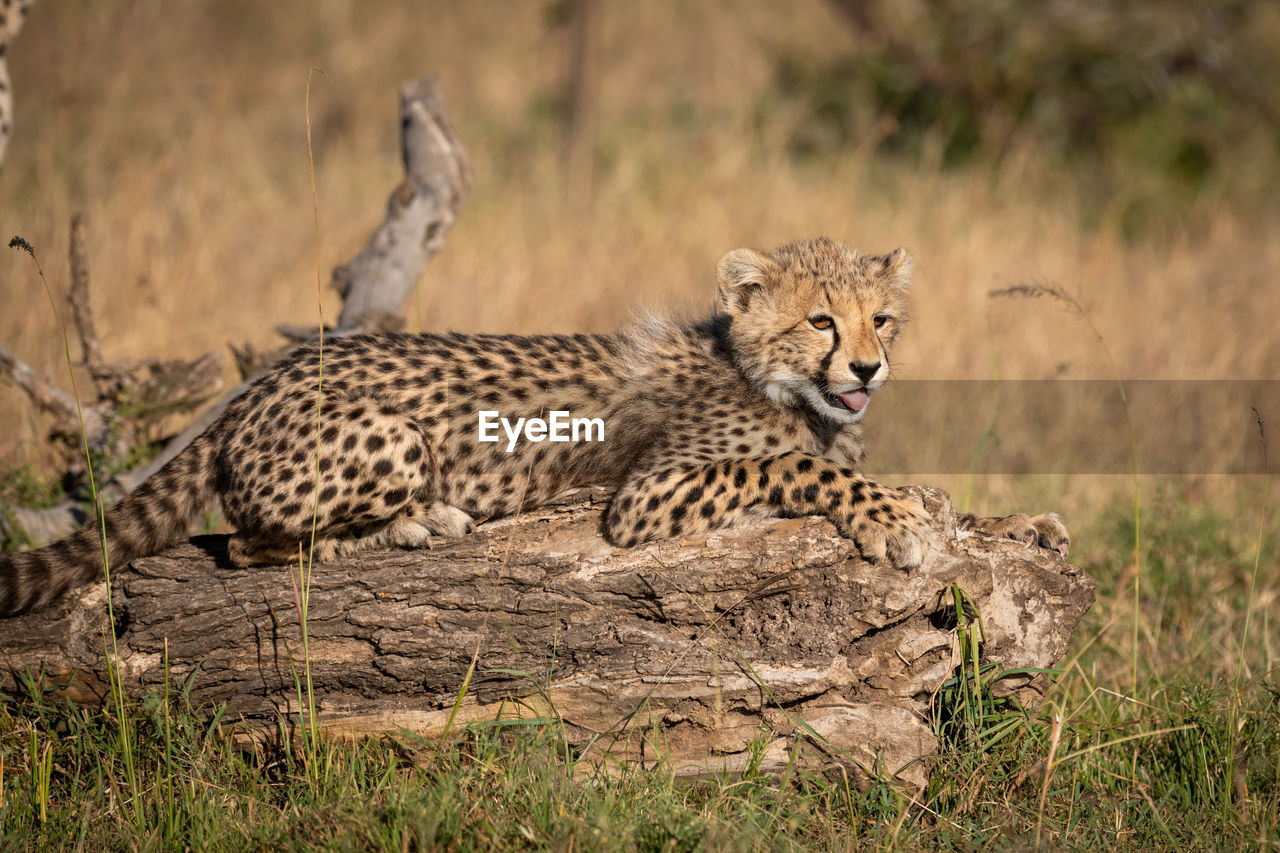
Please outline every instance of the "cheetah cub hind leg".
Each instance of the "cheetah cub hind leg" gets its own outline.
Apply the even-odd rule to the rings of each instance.
[[[392,548],[412,549],[428,546],[432,531],[418,520],[405,517],[399,517],[383,525],[363,530],[355,535],[337,537],[329,541],[333,543],[333,554],[328,559],[343,557],[364,551]]]
[[[458,538],[474,532],[475,526],[472,517],[462,510],[437,500],[429,505],[417,503],[411,505],[405,512],[408,518],[424,526],[434,535],[453,538]]]
[[[1000,517],[979,518],[971,514],[961,515],[958,519],[958,527],[961,531],[970,529],[1000,538],[1006,538],[1021,542],[1029,546],[1034,544],[1046,549],[1056,551],[1065,558],[1070,548],[1070,534],[1056,512],[1032,516],[1017,514]]]
[[[229,544],[229,554],[233,563],[241,567],[258,564],[277,565],[295,563],[310,556],[315,562],[328,562],[363,551],[391,548],[419,548],[428,545],[432,531],[420,521],[402,517],[385,522],[353,526],[343,530],[318,533],[312,549],[309,538],[289,541],[235,534]]]
[[[238,532],[232,535],[228,544],[228,551],[232,563],[242,568],[254,565],[280,565],[298,562],[300,554],[305,557],[305,546],[298,542],[293,543],[256,537]],[[316,553],[317,559],[324,561],[317,546]]]
[[[440,502],[431,505],[411,504],[402,515],[389,521],[353,525],[340,530],[320,531],[310,552],[315,562],[328,562],[364,551],[393,548],[411,549],[429,547],[432,536],[458,538],[474,531],[474,522],[464,511]],[[287,540],[238,533],[231,538],[229,552],[232,562],[241,567],[258,564],[276,565],[296,563],[300,556],[306,560],[310,544],[309,537]]]
[[[330,560],[370,550],[397,548],[406,549],[429,548],[432,536],[458,538],[474,531],[474,524],[470,516],[461,510],[440,502],[435,502],[427,506],[411,502],[402,515],[384,524],[366,526],[323,541],[324,551],[320,550],[322,542],[317,542],[317,560]]]

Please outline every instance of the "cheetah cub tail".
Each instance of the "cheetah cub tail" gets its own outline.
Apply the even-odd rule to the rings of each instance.
[[[133,559],[155,553],[184,535],[214,497],[211,441],[203,435],[104,514],[109,565],[116,568]],[[103,572],[103,556],[98,519],[94,519],[71,536],[27,553],[0,555],[0,617],[14,616],[43,607],[73,587],[96,580]]]

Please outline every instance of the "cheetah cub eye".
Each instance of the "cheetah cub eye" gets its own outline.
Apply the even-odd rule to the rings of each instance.
[[[819,331],[826,331],[832,329],[834,325],[834,321],[829,316],[816,316],[809,319],[809,324]]]
[[[873,316],[873,324],[876,329],[882,328],[891,318],[888,315],[881,314]]]

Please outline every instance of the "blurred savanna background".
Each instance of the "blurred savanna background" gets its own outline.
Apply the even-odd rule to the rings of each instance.
[[[10,54],[17,117],[0,187],[0,223],[33,243],[55,288],[67,283],[67,225],[72,210],[88,214],[94,308],[108,361],[196,355],[231,341],[276,346],[274,323],[317,319],[316,269],[303,104],[312,67],[311,117],[320,218],[320,278],[361,248],[399,176],[396,86],[427,71],[438,73],[476,177],[461,218],[407,310],[412,328],[508,332],[613,330],[645,307],[690,314],[711,306],[716,259],[740,244],[766,248],[821,233],[873,252],[906,245],[916,256],[915,318],[897,357],[899,378],[1011,378],[1254,379],[1280,376],[1274,195],[1280,157],[1280,11],[1265,3],[1220,4],[1210,11],[1188,2],[916,4],[813,0],[795,3],[590,3],[585,40],[568,3],[226,2],[39,2]],[[61,348],[28,257],[0,254],[0,339],[49,377],[60,378]],[[1107,345],[1056,305],[988,299],[989,290],[1027,283],[1054,285],[1081,303]],[[0,451],[12,463],[35,458],[42,437],[10,392],[3,408],[16,416]],[[327,316],[336,314],[337,294],[324,293]]]
[[[798,0],[789,3],[586,0],[427,2],[396,0],[118,0],[39,0],[8,56],[15,101],[14,134],[0,174],[0,234],[28,239],[60,297],[68,286],[68,221],[75,210],[87,214],[94,312],[107,361],[196,356],[232,342],[277,347],[276,323],[318,321],[317,280],[361,249],[399,177],[397,85],[427,72],[438,74],[475,177],[460,218],[406,310],[411,330],[608,332],[646,308],[690,315],[712,305],[715,261],[727,250],[825,234],[874,253],[905,245],[915,254],[914,318],[894,356],[899,379],[1267,380],[1280,378],[1280,199],[1280,5],[1260,0],[976,1]],[[930,479],[975,512],[1059,509],[1074,530],[1073,558],[1103,583],[1072,666],[1092,687],[1064,687],[1062,713],[1173,726],[1192,705],[1215,733],[1185,746],[1152,736],[1070,784],[1116,786],[1098,811],[1143,828],[1096,835],[1114,842],[1193,840],[1210,825],[1237,844],[1276,843],[1277,775],[1277,539],[1264,433],[1280,431],[1243,406],[1215,422],[1259,441],[1255,475],[1222,477],[1209,461],[1197,476],[945,473]],[[0,341],[60,387],[69,388],[57,324],[29,256],[0,252]],[[46,423],[15,388],[0,386],[0,473],[11,480],[56,479],[62,456],[45,441]],[[871,445],[927,446],[937,423],[896,423],[870,410]],[[975,455],[999,443],[1034,448],[1037,436],[1004,434],[984,422]],[[319,221],[318,269],[306,140],[307,80]],[[1146,748],[1183,768],[1166,779],[1138,766]],[[1128,448],[1123,417],[1086,441]],[[1046,413],[1044,431],[1071,431],[1072,410]],[[1047,788],[1038,813],[1075,814]],[[1236,748],[1241,707],[1257,739]],[[324,290],[324,317],[336,318],[339,297]],[[972,801],[952,818],[991,814]],[[1212,449],[1217,426],[1196,439]]]

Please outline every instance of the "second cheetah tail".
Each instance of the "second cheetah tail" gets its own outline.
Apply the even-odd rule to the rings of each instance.
[[[206,432],[121,501],[105,511],[104,526],[94,518],[70,536],[26,553],[0,555],[0,617],[13,616],[46,606],[70,589],[101,577],[104,568],[100,532],[105,525],[108,563],[113,569],[141,556],[156,553],[184,535],[214,496],[212,471],[213,443]]]

